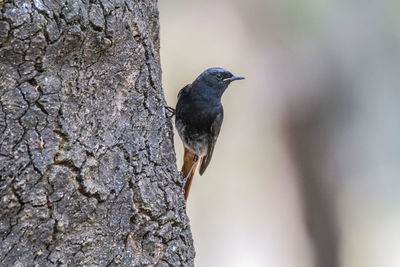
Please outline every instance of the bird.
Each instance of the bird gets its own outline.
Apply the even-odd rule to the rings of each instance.
[[[223,107],[220,99],[232,81],[246,79],[241,76],[235,76],[228,70],[218,67],[213,67],[205,70],[192,82],[179,91],[178,95],[178,99],[175,110],[171,110],[175,115],[175,126],[180,137],[183,143],[184,149],[183,165],[181,171],[184,178],[182,185],[184,188],[184,199],[188,199],[189,192],[197,166],[200,165],[199,174],[203,174],[210,162],[223,121]]]

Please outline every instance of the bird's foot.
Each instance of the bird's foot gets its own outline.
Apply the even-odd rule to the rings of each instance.
[[[188,177],[187,175],[185,179],[183,176],[183,172],[181,171],[177,172],[179,173],[179,177],[182,177],[183,179],[182,183],[180,182],[176,184],[182,185],[181,186],[182,190],[183,189],[185,184],[186,184],[187,179],[188,181]]]
[[[181,188],[184,189],[184,187],[188,179],[189,175],[188,175],[183,179],[182,183]]]
[[[169,106],[164,106],[166,111],[169,111],[168,112],[168,113],[166,112],[166,116],[167,118],[171,118],[176,114],[176,110],[173,108]]]

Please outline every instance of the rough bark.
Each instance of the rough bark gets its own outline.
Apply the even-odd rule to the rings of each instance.
[[[165,116],[159,57],[159,25],[157,1],[102,0],[80,1],[23,0],[7,1],[0,0],[0,134],[1,138],[0,157],[0,266],[136,266],[147,265],[168,266],[193,265],[194,249],[176,164],[172,136],[172,124]]]

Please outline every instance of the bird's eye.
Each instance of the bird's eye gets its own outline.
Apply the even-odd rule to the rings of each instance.
[[[216,77],[218,80],[222,80],[223,77],[221,73],[218,73],[216,76]]]

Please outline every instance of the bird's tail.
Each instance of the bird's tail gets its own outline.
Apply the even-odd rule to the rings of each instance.
[[[187,177],[188,173],[190,175],[189,176],[184,186],[184,191],[185,191],[184,195],[186,201],[187,200],[189,193],[189,192],[194,175],[198,164],[200,160],[199,158],[193,167],[193,163],[195,159],[195,153],[185,148],[184,151],[184,162],[181,170],[183,177]]]

